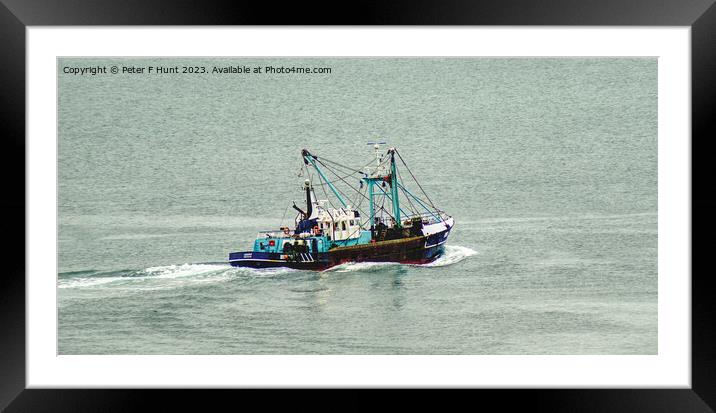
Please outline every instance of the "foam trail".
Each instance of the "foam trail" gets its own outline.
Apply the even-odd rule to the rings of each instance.
[[[199,276],[205,275],[219,271],[224,271],[229,268],[225,265],[197,264],[185,264],[181,265],[175,265],[151,267],[143,270],[147,277],[166,278],[173,278]]]
[[[124,277],[79,277],[71,279],[59,280],[58,283],[58,288],[64,289],[65,288],[77,288],[96,287],[102,285],[111,283],[122,280]]]
[[[455,264],[464,260],[469,257],[477,254],[477,251],[467,247],[459,246],[446,246],[444,254],[436,260],[430,263],[419,265],[421,267],[442,267]]]
[[[60,276],[58,283],[58,288],[112,288],[135,289],[158,289],[173,288],[193,284],[225,282],[240,277],[252,278],[273,277],[296,271],[289,268],[257,269],[232,267],[226,263],[215,263],[191,264],[187,264],[150,267],[142,270],[130,271],[119,271],[112,273],[93,274],[85,276],[77,276],[68,278]]]
[[[266,269],[257,269],[241,267],[232,267],[225,263],[213,263],[191,264],[187,263],[179,265],[157,266],[135,271],[123,270],[112,272],[79,271],[71,273],[69,277],[60,276],[58,282],[58,288],[114,288],[137,289],[157,289],[174,288],[191,284],[226,282],[240,277],[245,278],[271,278],[290,273],[302,273],[303,271],[283,267]],[[444,254],[434,262],[426,264],[412,266],[419,267],[442,267],[455,264],[478,253],[468,247],[456,246],[446,246]],[[395,262],[352,262],[339,265],[326,270],[324,272],[377,272],[403,265]]]

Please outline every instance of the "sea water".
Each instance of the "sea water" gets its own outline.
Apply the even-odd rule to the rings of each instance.
[[[266,59],[67,59],[58,59],[58,352],[62,354],[657,354],[657,62],[656,58]],[[251,249],[256,232],[292,224],[295,212],[288,205],[303,202],[300,149],[358,168],[370,161],[374,139],[397,147],[433,202],[456,219],[443,257],[431,264],[349,263],[321,272],[281,269],[257,270],[229,267],[228,252]],[[330,73],[210,73],[213,67],[330,67]],[[63,73],[63,67],[179,67],[178,73]],[[181,67],[206,67],[209,73],[181,73]],[[417,190],[403,171],[406,186]]]

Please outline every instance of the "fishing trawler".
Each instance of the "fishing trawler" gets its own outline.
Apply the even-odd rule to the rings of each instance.
[[[232,252],[228,255],[231,266],[259,268],[286,267],[307,270],[322,270],[348,262],[394,262],[408,264],[425,264],[433,261],[442,255],[450,232],[454,225],[454,219],[435,207],[410,170],[397,149],[390,148],[382,154],[380,147],[384,142],[374,144],[375,156],[361,171],[313,154],[306,149],[301,152],[302,159],[301,172],[308,176],[303,185],[305,196],[305,210],[293,203],[293,207],[297,212],[294,226],[259,232],[250,251]],[[424,198],[418,197],[403,184],[396,160],[400,161],[419,188]],[[317,199],[313,181],[314,177],[327,199]],[[354,195],[352,199],[346,195],[348,187]],[[358,177],[358,188],[350,184]],[[327,195],[330,190],[335,201]]]

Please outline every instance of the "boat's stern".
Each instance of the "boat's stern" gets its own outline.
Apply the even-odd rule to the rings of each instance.
[[[241,252],[233,252],[229,254],[229,262],[232,266],[239,267],[262,268],[267,268],[284,266],[286,262],[279,253],[249,251],[245,251]]]

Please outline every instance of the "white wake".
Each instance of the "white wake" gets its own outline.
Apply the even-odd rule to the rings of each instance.
[[[283,267],[266,269],[255,269],[243,267],[232,267],[227,264],[187,264],[150,267],[142,270],[111,273],[101,273],[71,277],[58,277],[58,288],[95,288],[160,289],[173,288],[195,284],[217,283],[230,281],[239,278],[270,278],[293,272],[306,273],[302,271]],[[444,254],[435,261],[427,264],[408,266],[421,268],[442,267],[456,264],[478,253],[470,248],[461,246],[446,246]],[[379,272],[388,269],[402,266],[403,264],[392,262],[351,262],[332,267],[323,272]]]
[[[174,288],[194,284],[216,283],[229,281],[241,277],[259,278],[264,277],[273,277],[295,271],[289,268],[256,269],[233,267],[228,264],[187,264],[150,267],[142,270],[125,272],[120,275],[114,275],[110,273],[105,275],[93,275],[77,277],[60,277],[58,281],[58,288],[114,288],[145,289],[157,289]]]
[[[476,255],[477,251],[467,247],[459,246],[446,246],[444,254],[434,261],[430,263],[419,265],[422,267],[442,267],[455,264],[464,260],[471,256]]]

